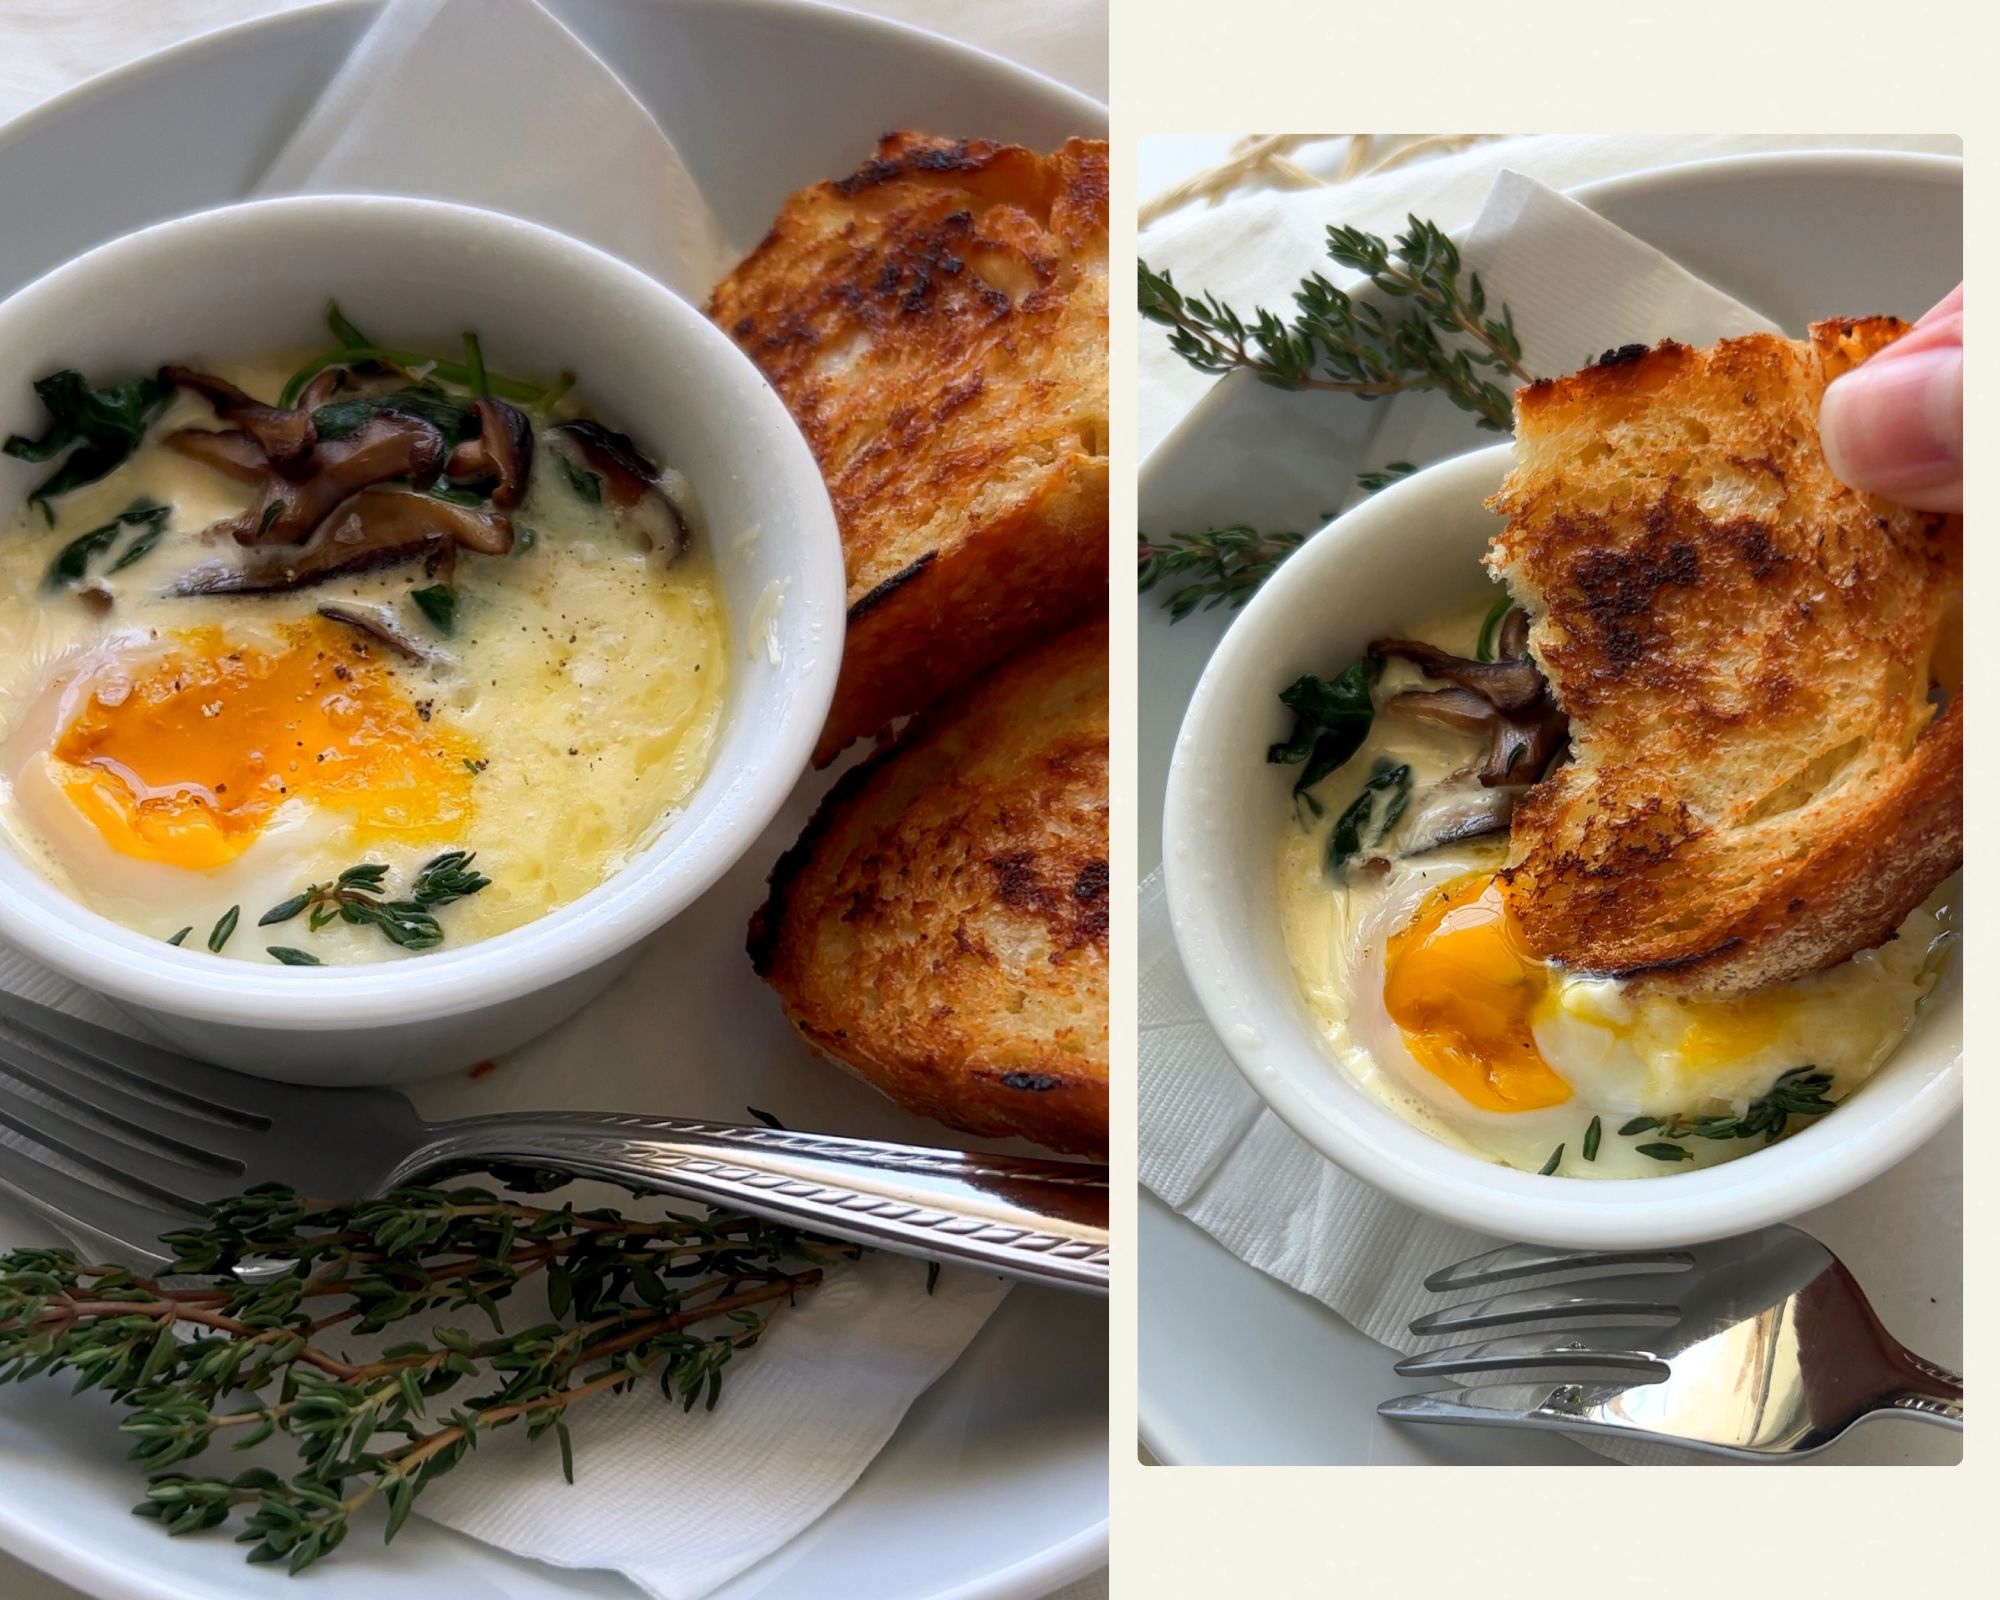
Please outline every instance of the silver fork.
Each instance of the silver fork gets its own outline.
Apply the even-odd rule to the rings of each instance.
[[[735,1208],[893,1252],[976,1266],[1021,1279],[1104,1293],[1109,1279],[1108,1180],[1101,1166],[947,1150],[746,1126],[599,1113],[504,1113],[427,1125],[401,1095],[382,1089],[324,1089],[261,1080],[199,1062],[8,994],[0,994],[0,1187],[51,1221],[78,1245],[154,1271],[169,1264],[157,1238],[199,1218],[205,1205],[267,1181],[325,1199],[360,1198],[435,1173],[501,1163],[550,1168]]]
[[[1409,1324],[1416,1335],[1443,1335],[1550,1321],[1593,1319],[1610,1325],[1503,1335],[1410,1355],[1394,1367],[1402,1375],[1462,1378],[1556,1369],[1590,1376],[1490,1383],[1399,1397],[1381,1403],[1379,1414],[1402,1421],[1537,1428],[1650,1440],[1745,1460],[1787,1459],[1817,1453],[1866,1418],[1897,1414],[1960,1429],[1963,1421],[1962,1379],[1908,1351],[1884,1329],[1848,1269],[1819,1242],[1796,1228],[1781,1226],[1687,1249],[1591,1253],[1509,1245],[1427,1277],[1425,1287],[1440,1292],[1483,1288],[1532,1276],[1629,1267],[1647,1270],[1495,1294],[1423,1314]]]

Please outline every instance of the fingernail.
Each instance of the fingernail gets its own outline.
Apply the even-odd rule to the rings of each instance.
[[[1820,415],[1821,441],[1834,476],[1850,487],[1891,498],[1951,482],[1961,473],[1963,351],[1955,346],[1936,346],[1899,355],[1890,350],[1833,382],[1824,394]]]

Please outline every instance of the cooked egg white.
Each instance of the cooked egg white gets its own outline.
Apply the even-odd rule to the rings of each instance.
[[[215,553],[201,530],[244,509],[256,493],[158,444],[177,425],[218,425],[205,402],[182,395],[131,460],[104,480],[54,501],[55,525],[24,507],[0,533],[0,836],[74,899],[136,930],[199,947],[230,906],[241,910],[226,956],[264,961],[272,944],[305,949],[327,963],[383,960],[406,954],[372,927],[254,926],[265,910],[363,860],[387,864],[389,894],[402,893],[421,864],[448,850],[472,850],[491,886],[438,911],[450,947],[527,923],[595,888],[659,835],[701,780],[718,733],[729,676],[728,626],[709,552],[699,544],[668,568],[603,508],[583,502],[545,462],[533,473],[510,556],[460,555],[450,579],[459,596],[453,633],[443,638],[408,597],[430,580],[419,565],[382,568],[281,595],[185,598],[163,593],[171,578]],[[44,581],[58,552],[142,499],[173,508],[165,536],[126,568],[106,572],[121,544],[90,565],[112,592],[108,608]],[[436,662],[411,663],[365,633],[317,614],[329,599],[386,607],[406,633],[438,647]],[[218,370],[253,394],[275,397],[294,361]]]
[[[1910,914],[1892,940],[1835,968],[1751,995],[1707,1002],[1651,994],[1618,981],[1569,973],[1536,957],[1517,933],[1497,871],[1505,860],[1505,834],[1400,860],[1383,872],[1352,870],[1337,882],[1324,869],[1331,828],[1381,756],[1411,765],[1417,792],[1475,758],[1474,742],[1395,715],[1378,715],[1365,745],[1318,793],[1325,816],[1285,828],[1276,851],[1280,912],[1288,954],[1302,993],[1332,1051],[1369,1093],[1396,1113],[1458,1149],[1535,1172],[1563,1145],[1563,1176],[1640,1178],[1731,1159],[1761,1147],[1762,1140],[1679,1138],[1696,1160],[1668,1165],[1637,1152],[1659,1132],[1622,1136],[1617,1130],[1637,1117],[1682,1118],[1739,1114],[1788,1071],[1805,1065],[1832,1076],[1829,1097],[1842,1100],[1870,1076],[1903,1040],[1956,943],[1956,877]],[[1409,633],[1469,656],[1476,642],[1483,604]],[[1596,1160],[1582,1156],[1591,1120],[1601,1125]],[[1403,669],[1391,669],[1376,699],[1404,687]]]

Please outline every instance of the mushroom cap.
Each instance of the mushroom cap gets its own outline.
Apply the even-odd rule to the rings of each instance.
[[[525,493],[534,453],[534,429],[524,413],[503,401],[484,396],[473,403],[480,429],[476,438],[461,442],[453,449],[443,473],[453,483],[492,482],[487,499],[500,510],[517,508]]]
[[[687,550],[692,538],[692,496],[686,479],[678,473],[665,473],[642,455],[629,437],[587,418],[556,423],[548,431],[549,441],[560,452],[598,476],[615,517],[640,531],[668,564]]]
[[[318,440],[310,411],[274,407],[258,401],[228,381],[184,366],[170,365],[160,368],[159,380],[201,395],[224,421],[234,424],[256,442],[274,469],[286,474],[308,461]]]
[[[239,543],[299,545],[311,539],[324,521],[351,496],[370,486],[404,478],[420,490],[435,482],[444,461],[446,447],[442,433],[428,421],[402,412],[383,411],[369,417],[350,437],[322,444],[311,457],[309,474],[294,480],[271,478],[261,503],[225,525]]]
[[[373,486],[346,499],[324,519],[310,542],[302,546],[273,546],[235,566],[219,560],[204,563],[184,573],[171,592],[182,596],[286,592],[318,583],[337,574],[444,554],[463,548],[487,555],[505,554],[513,547],[512,521],[501,513],[487,513],[408,488]]]

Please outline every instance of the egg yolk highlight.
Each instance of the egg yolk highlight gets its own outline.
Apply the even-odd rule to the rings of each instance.
[[[1509,911],[1503,886],[1493,874],[1473,874],[1449,882],[1426,897],[1409,923],[1388,940],[1383,1001],[1413,1057],[1475,1107],[1502,1112],[1537,1110],[1569,1100],[1572,1089],[1543,1059],[1534,1039],[1532,1019],[1549,990],[1549,968],[1527,948]]]
[[[360,840],[453,835],[471,814],[474,744],[422,711],[354,632],[317,618],[284,627],[278,649],[231,644],[218,626],[176,633],[174,650],[117,687],[101,681],[55,742],[52,768],[66,796],[112,848],[128,856],[190,870],[221,868],[249,847],[279,807],[293,797],[353,814]]]

